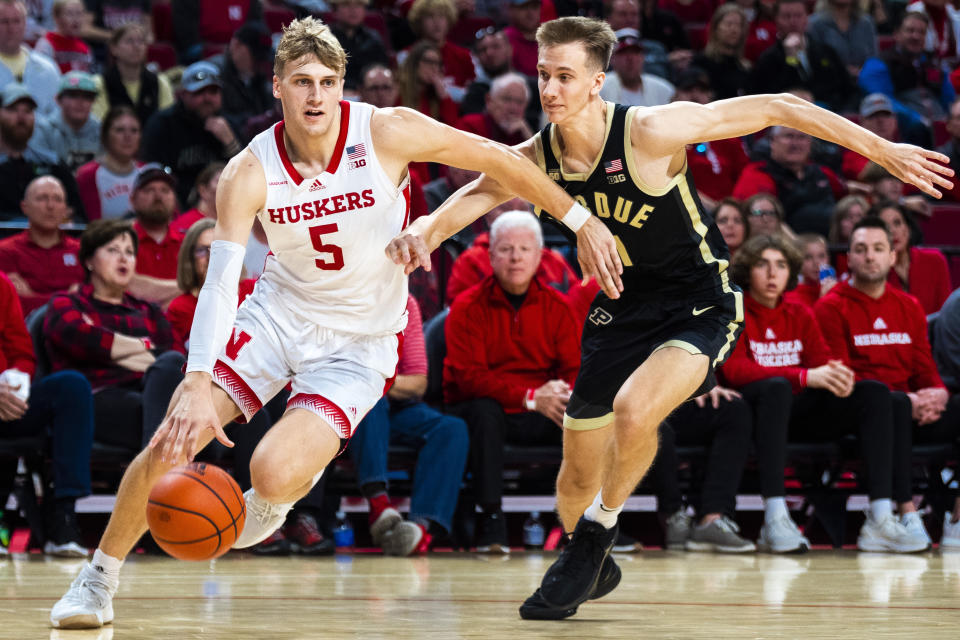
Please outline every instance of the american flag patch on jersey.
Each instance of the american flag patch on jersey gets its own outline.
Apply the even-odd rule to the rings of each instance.
[[[346,148],[347,154],[348,159],[355,160],[361,158],[365,155],[365,147],[363,143],[359,143],[359,144],[352,146]]]
[[[607,162],[604,163],[606,173],[614,173],[623,171],[622,162],[621,158],[616,160]]]

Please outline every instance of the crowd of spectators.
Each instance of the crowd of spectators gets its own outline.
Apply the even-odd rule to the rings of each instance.
[[[938,148],[960,169],[960,12],[938,0],[903,3],[843,0],[733,0],[288,0],[57,0],[41,3],[0,0],[0,439],[49,433],[53,473],[46,508],[49,554],[83,554],[73,501],[90,492],[90,451],[94,441],[135,452],[150,440],[180,379],[198,294],[205,275],[217,212],[215,191],[225,163],[282,116],[271,89],[272,48],[283,21],[312,13],[326,20],[348,53],[344,99],[415,109],[452,126],[510,145],[526,140],[545,124],[537,95],[537,26],[560,15],[606,18],[619,37],[600,96],[642,108],[686,100],[703,104],[752,93],[789,92],[845,115],[884,139]],[[863,464],[861,486],[871,499],[858,544],[864,550],[914,551],[932,544],[912,495],[911,443],[955,443],[960,432],[960,301],[956,268],[922,231],[936,216],[960,215],[924,197],[860,154],[781,126],[753,136],[688,145],[687,166],[731,253],[731,278],[744,290],[745,329],[714,390],[685,404],[661,426],[661,452],[651,475],[669,549],[787,552],[810,546],[784,500],[788,443],[856,439]],[[578,372],[580,333],[597,285],[580,286],[575,255],[555,228],[539,223],[528,203],[513,199],[458,233],[433,255],[435,270],[411,274],[407,329],[397,378],[363,422],[350,448],[359,491],[369,503],[371,539],[389,555],[420,554],[451,533],[458,499],[477,511],[475,548],[496,554],[510,551],[502,502],[505,445],[561,446],[564,409]],[[257,548],[263,553],[324,553],[333,549],[319,528],[322,483],[292,511],[288,524]],[[411,217],[428,214],[477,174],[453,167],[414,163],[411,167]],[[765,515],[757,544],[743,537],[735,520],[736,496],[752,451],[757,463]],[[410,516],[404,521],[389,494],[389,444],[416,448]],[[242,486],[250,486],[246,462],[284,405],[264,398],[265,409],[240,430],[231,465]],[[677,446],[706,446],[702,486],[685,497],[678,480]],[[259,223],[250,235],[239,300],[252,292],[269,248]],[[447,356],[429,372],[423,328],[438,321]],[[960,547],[960,497],[943,523],[942,545]],[[429,375],[443,379],[439,397],[425,398]],[[43,337],[40,354],[34,351],[27,320]],[[958,190],[944,193],[945,202],[960,202]],[[638,549],[625,535],[616,548]]]

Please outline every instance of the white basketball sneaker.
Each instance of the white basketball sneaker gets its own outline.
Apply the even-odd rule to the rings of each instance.
[[[285,523],[287,515],[295,504],[294,502],[276,504],[268,502],[257,495],[255,490],[251,488],[244,493],[246,509],[246,516],[244,528],[231,548],[240,549],[251,547],[265,540]]]
[[[802,553],[810,549],[810,542],[801,532],[797,526],[789,516],[783,515],[762,526],[757,544],[759,550],[771,553]]]
[[[897,520],[895,516],[891,514],[879,521],[875,521],[868,510],[865,521],[860,531],[857,544],[860,551],[910,553],[925,551],[929,546],[927,540],[916,532],[910,530]]]
[[[118,584],[116,580],[112,580],[88,563],[87,563],[64,596],[52,608],[50,616],[51,623],[54,628],[69,629],[77,629],[98,628],[113,621],[112,598],[116,592]]]
[[[941,539],[940,546],[941,550],[955,551],[960,550],[960,521],[951,523],[952,517],[952,512],[946,512],[945,515],[943,530],[943,535]]]

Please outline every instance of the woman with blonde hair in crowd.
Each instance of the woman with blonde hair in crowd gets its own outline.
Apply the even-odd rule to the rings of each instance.
[[[710,20],[708,40],[703,51],[695,56],[691,65],[704,69],[709,75],[715,99],[725,99],[745,94],[748,79],[750,63],[746,58],[744,52],[749,26],[747,15],[737,3],[728,3],[718,7]]]

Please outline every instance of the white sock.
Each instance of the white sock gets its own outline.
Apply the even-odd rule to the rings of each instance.
[[[779,497],[775,497],[765,498],[765,523],[771,523],[782,517],[789,517],[789,512],[786,505],[785,498],[781,496]]]
[[[618,517],[624,505],[614,508],[606,507],[602,502],[602,491],[597,494],[592,504],[588,507],[584,513],[584,517],[589,520],[602,524],[605,528],[610,529],[616,525]]]
[[[870,501],[870,511],[872,519],[876,522],[879,522],[892,515],[892,499],[877,499]]]
[[[95,552],[91,561],[91,566],[100,573],[104,575],[109,581],[116,583],[119,579],[120,569],[123,563],[123,559],[118,559],[104,553],[98,548]]]

